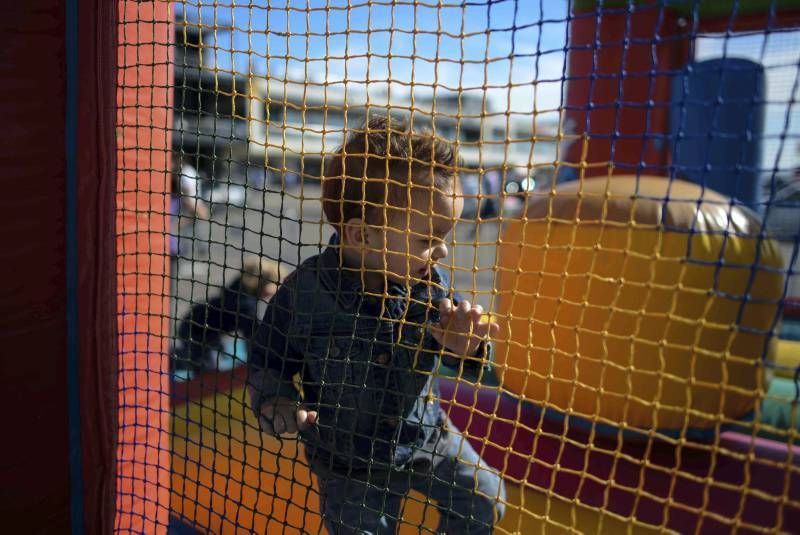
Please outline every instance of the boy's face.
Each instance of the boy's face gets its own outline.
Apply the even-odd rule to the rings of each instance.
[[[409,286],[428,279],[433,266],[448,255],[446,240],[456,221],[461,215],[464,203],[460,191],[456,189],[456,194],[449,195],[439,192],[418,191],[411,195],[411,206],[407,208],[387,208],[387,226],[379,224],[366,225],[366,246],[363,255],[363,266],[365,270],[365,276],[385,278],[391,281]]]

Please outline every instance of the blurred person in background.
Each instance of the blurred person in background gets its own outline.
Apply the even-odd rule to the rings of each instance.
[[[196,168],[188,162],[185,155],[179,152],[172,152],[172,191],[180,203],[179,208],[181,216],[206,220],[210,215],[209,209],[202,197],[201,186],[202,180]]]
[[[173,362],[175,371],[180,376],[218,368],[220,360],[225,357],[224,336],[231,335],[245,341],[248,348],[258,321],[258,304],[260,300],[269,300],[276,292],[281,280],[280,267],[278,263],[258,256],[251,256],[244,259],[241,275],[228,285],[222,288],[219,294],[207,300],[194,304],[190,310],[180,321],[177,328]],[[244,362],[233,362],[229,368]]]

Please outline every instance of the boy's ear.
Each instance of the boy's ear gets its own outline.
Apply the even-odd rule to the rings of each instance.
[[[343,224],[343,234],[342,238],[343,243],[356,246],[361,245],[366,245],[367,239],[367,234],[363,220],[356,218],[352,218]]]

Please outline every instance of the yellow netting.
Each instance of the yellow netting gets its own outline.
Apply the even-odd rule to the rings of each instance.
[[[351,479],[394,461],[404,446],[417,452],[432,422],[407,424],[437,398],[465,439],[453,452],[475,449],[470,471],[504,483],[505,491],[476,500],[506,511],[494,532],[794,531],[800,523],[800,469],[793,444],[798,443],[798,279],[797,107],[800,28],[785,4],[743,0],[687,6],[662,2],[394,1],[180,2],[174,4],[173,153],[171,332],[172,376],[171,519],[209,532],[320,532],[325,524],[353,528],[359,517],[323,518],[324,502],[340,501],[347,486],[320,487],[320,477]],[[471,357],[458,364],[460,341],[437,334],[440,298],[455,293],[478,306],[471,329],[482,339],[466,346]],[[430,492],[409,491],[400,510],[400,532],[435,531],[440,518],[453,514]],[[279,394],[321,415],[302,438],[269,436]],[[371,476],[369,491],[352,494],[367,532],[406,487]],[[239,283],[242,266],[258,256],[280,263],[280,273],[250,273],[246,287]],[[356,224],[331,242],[336,218]],[[324,188],[345,174],[348,193]],[[419,453],[394,468],[406,478]],[[252,409],[261,402],[271,418],[258,421]],[[323,193],[333,191],[336,201],[323,212]],[[437,260],[443,279],[429,274]]]

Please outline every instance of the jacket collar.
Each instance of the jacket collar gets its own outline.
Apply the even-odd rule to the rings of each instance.
[[[328,291],[335,293],[339,305],[346,311],[351,311],[362,297],[363,293],[361,282],[354,272],[343,269],[340,255],[341,246],[338,234],[334,233],[331,237],[328,245],[319,258],[320,280]]]
[[[320,280],[328,291],[336,294],[337,301],[344,311],[351,312],[363,302],[367,305],[376,305],[375,315],[380,314],[380,298],[371,298],[365,294],[358,272],[354,270],[343,269],[341,261],[341,246],[338,234],[334,233],[329,241],[328,245],[319,258]],[[423,283],[418,284],[410,289],[401,284],[390,282],[388,292],[390,299],[386,300],[385,305],[391,317],[399,317],[405,311],[409,290],[413,296],[427,294],[427,285]],[[438,269],[434,268],[432,275],[432,282],[439,285],[446,284]]]

